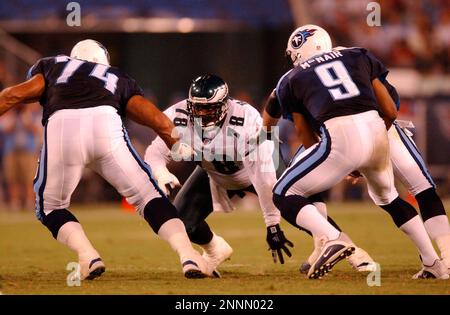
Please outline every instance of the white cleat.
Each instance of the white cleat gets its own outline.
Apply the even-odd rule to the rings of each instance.
[[[359,272],[371,272],[376,271],[377,267],[376,263],[366,251],[361,248],[355,246],[355,252],[347,258],[347,260],[352,267]]]
[[[205,245],[201,245],[204,251],[202,256],[207,263],[209,268],[214,271],[212,273],[214,277],[220,278],[221,276],[217,269],[219,265],[230,258],[233,252],[232,247],[221,237],[215,234],[214,234],[213,238],[210,243]]]
[[[87,262],[80,262],[79,265],[80,263],[81,280],[92,280],[101,276],[105,271],[105,265],[100,257],[99,257]]]
[[[312,263],[307,275],[309,279],[314,279],[321,278],[329,272],[330,272],[335,265],[343,259],[351,255],[355,250],[355,246],[352,244],[345,241],[346,236],[342,231],[339,236],[336,240],[329,240],[325,237],[321,238],[321,243],[323,244],[321,247],[321,251],[316,260]]]
[[[435,260],[435,261],[432,266],[427,266],[423,265],[423,268],[411,278],[414,279],[449,279],[448,269],[447,267],[442,260]]]
[[[442,235],[436,238],[436,243],[438,246],[442,260],[446,266],[448,270],[449,275],[450,273],[450,234],[445,234],[447,235]]]
[[[204,278],[212,276],[212,270],[202,256],[195,250],[192,255],[182,261],[182,266],[183,272],[185,277],[189,279],[197,279]]]
[[[307,261],[302,263],[300,267],[300,272],[304,274],[307,274],[313,262],[316,261],[316,260],[319,255],[321,251],[321,242],[319,238],[318,237],[314,237],[314,249],[310,256],[308,257]]]

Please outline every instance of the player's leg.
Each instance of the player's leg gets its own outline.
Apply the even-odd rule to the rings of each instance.
[[[213,206],[209,178],[206,172],[202,168],[197,166],[178,193],[174,201],[174,205],[178,211],[180,218],[186,226],[186,230],[191,241],[201,246],[204,249],[203,256],[212,269],[219,275],[216,269],[221,263],[230,258],[233,251],[231,247],[223,238],[212,231],[205,220],[208,215],[213,211]]]
[[[79,133],[81,121],[76,119],[65,120],[62,114],[56,113],[48,123],[44,133],[44,141],[33,186],[36,196],[36,216],[50,231],[54,238],[77,253],[81,269],[81,279],[92,279],[102,274],[105,268],[98,253],[90,242],[77,218],[68,210],[70,203],[70,198],[80,179],[84,168],[83,152],[79,149],[84,147]]]
[[[107,142],[104,149],[100,148],[96,160],[89,166],[117,189],[120,194],[127,199],[128,203],[132,204],[140,215],[145,219],[156,234],[162,239],[168,242],[172,248],[179,256],[185,276],[189,278],[197,278],[212,274],[205,262],[198,252],[194,250],[190,242],[183,223],[179,218],[177,211],[157,185],[152,176],[150,167],[143,161],[132,146],[125,129],[118,118],[112,118],[107,122],[111,125],[103,130],[97,130],[98,137],[104,137]]]
[[[415,197],[418,203],[419,207],[425,227],[431,239],[436,241],[444,261],[450,270],[450,227],[448,218],[444,207],[442,201],[437,194],[435,188],[435,184],[419,151],[410,137],[407,132],[395,123],[388,132],[391,152],[391,159],[394,171],[394,176],[399,179],[402,183]]]
[[[285,219],[293,225],[311,231],[313,236],[321,240],[321,252],[313,263],[308,273],[309,278],[321,277],[343,258],[351,254],[354,248],[343,239],[344,234],[330,224],[325,217],[321,214],[308,197],[330,188],[342,179],[353,170],[353,162],[346,158],[344,154],[337,154],[340,149],[340,140],[333,138],[334,144],[327,130],[324,126],[321,130],[321,141],[298,155],[276,183],[273,190],[274,194],[273,199],[275,204]]]
[[[436,278],[449,278],[445,267],[445,275],[442,273],[441,262],[428,236],[422,221],[413,206],[400,198],[394,184],[394,179],[392,167],[390,159],[388,139],[386,133],[371,132],[373,138],[371,141],[378,150],[373,150],[372,158],[367,161],[367,164],[360,168],[361,173],[366,177],[368,185],[369,194],[374,202],[390,214],[396,226],[406,234],[413,242],[416,246],[421,256],[424,268],[428,268]],[[376,120],[370,121],[368,125],[372,131],[380,130],[385,126],[381,120]],[[379,154],[384,151],[388,154]]]
[[[205,220],[208,215],[213,211],[211,193],[209,182],[209,178],[206,172],[202,168],[197,166],[177,194],[173,203],[178,211],[180,218],[186,226],[186,230],[191,241],[196,244],[201,245],[209,243],[213,239],[213,234]]]
[[[348,240],[355,248],[355,252],[347,257],[349,264],[355,269],[360,272],[374,271],[376,267],[374,260],[371,257],[365,250],[355,245],[355,244],[349,237]],[[325,203],[321,194],[317,194],[309,197],[313,204],[319,211],[334,227],[340,231],[342,231],[335,221],[327,214],[327,207]],[[320,240],[316,237],[314,237],[314,249],[310,256],[308,257],[306,261],[301,264],[300,269],[300,273],[308,273],[312,263],[315,261],[321,250],[320,245]],[[303,230],[312,236],[312,235],[309,231],[302,229]]]

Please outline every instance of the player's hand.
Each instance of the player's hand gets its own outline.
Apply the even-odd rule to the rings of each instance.
[[[168,171],[168,169],[164,167],[154,171],[154,176],[158,183],[158,185],[164,193],[168,196],[170,196],[170,195],[174,189],[181,186],[179,181],[177,177]]]
[[[172,147],[170,154],[171,154],[171,158],[175,161],[182,161],[180,160],[188,161],[192,161],[195,156],[197,155],[194,149],[189,145],[183,142],[179,141]]]
[[[348,175],[346,179],[349,181],[351,181],[351,185],[352,183],[353,185],[357,183],[358,182],[360,177],[362,177],[361,173],[360,172],[356,170],[357,171],[354,171]]]
[[[277,261],[277,256],[278,256],[280,263],[284,265],[284,259],[282,251],[283,250],[285,254],[289,257],[293,256],[286,246],[287,245],[293,248],[294,244],[285,237],[283,232],[280,228],[279,224],[278,224],[267,227],[267,237],[266,239],[271,251],[274,262],[275,264]]]

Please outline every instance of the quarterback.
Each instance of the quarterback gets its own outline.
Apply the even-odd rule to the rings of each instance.
[[[359,170],[367,178],[369,194],[373,201],[389,213],[397,226],[414,242],[421,256],[423,267],[413,278],[422,278],[430,276],[442,279],[449,279],[447,268],[434,249],[422,221],[413,207],[399,197],[394,185],[394,178],[389,153],[389,142],[387,132],[397,116],[394,102],[383,83],[388,72],[384,65],[364,48],[352,48],[341,50],[333,50],[330,37],[324,29],[315,25],[305,25],[295,30],[289,38],[286,52],[290,58],[294,67],[281,78],[265,109],[264,116],[264,126],[274,126],[281,115],[293,121],[308,149],[295,155],[289,167],[278,180],[273,189],[273,198],[283,217],[292,224],[309,230],[320,240],[318,253],[314,258],[308,271],[308,278],[320,278],[332,269],[335,264],[352,253],[355,249],[344,234],[328,223],[311,200],[311,196],[330,188],[355,170]],[[315,144],[317,138],[321,139]]]

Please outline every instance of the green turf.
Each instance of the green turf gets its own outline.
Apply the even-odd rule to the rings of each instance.
[[[312,249],[311,237],[283,223],[286,234],[295,244],[294,255],[282,266],[273,263],[265,241],[265,229],[260,213],[256,211],[239,211],[229,214],[215,213],[209,218],[209,223],[217,233],[225,237],[234,249],[232,259],[221,266],[222,279],[187,280],[183,277],[178,259],[167,244],[157,238],[145,221],[134,214],[124,213],[117,207],[76,207],[72,209],[84,227],[93,244],[102,255],[107,267],[106,273],[98,280],[82,282],[81,287],[70,287],[65,283],[68,272],[65,265],[76,260],[75,255],[52,238],[50,234],[34,217],[33,213],[6,214],[0,211],[0,291],[4,294],[450,294],[450,282],[440,280],[412,280],[411,276],[420,269],[419,258],[411,243],[394,225],[388,215],[374,206],[359,204],[330,204],[330,213],[360,247],[364,247],[381,266],[381,286],[368,287],[365,274],[354,272],[345,261],[337,265],[331,274],[320,280],[309,280],[298,272],[298,266],[309,254]]]

